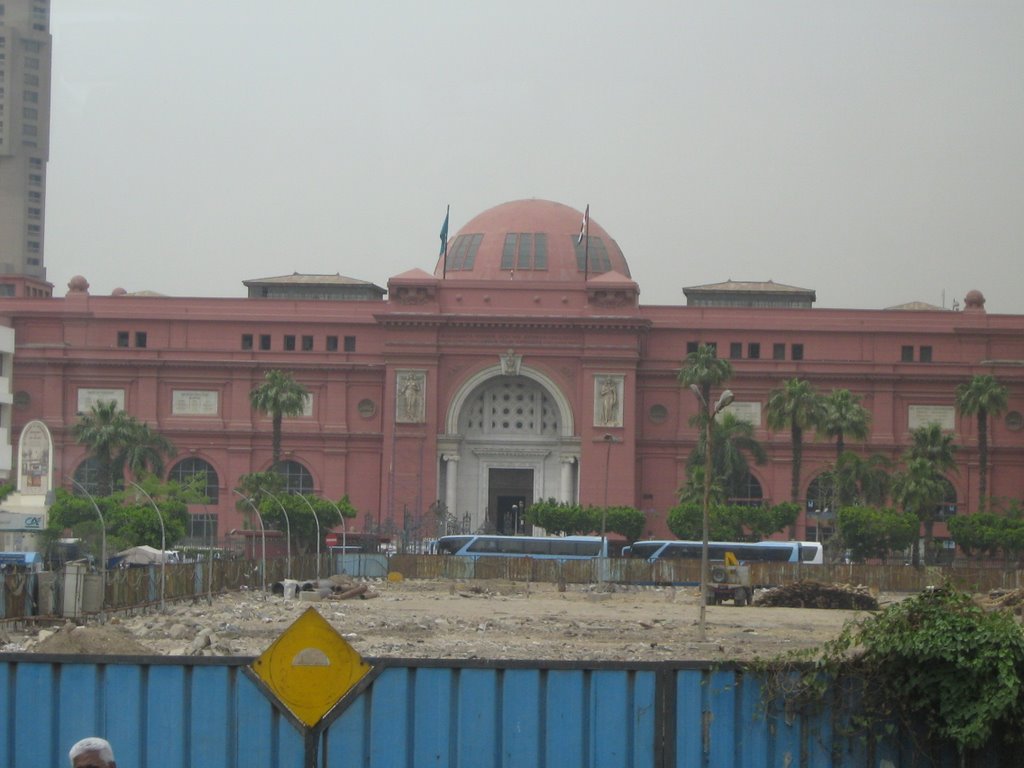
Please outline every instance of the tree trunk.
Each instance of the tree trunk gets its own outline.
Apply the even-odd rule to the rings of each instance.
[[[791,497],[792,503],[799,503],[800,491],[800,480],[802,456],[802,429],[794,423],[791,428],[792,454]]]
[[[836,458],[837,462],[841,457],[845,449],[845,445],[844,436],[840,430],[836,437]]]
[[[282,415],[279,411],[273,414],[272,423],[272,463],[271,470],[276,469],[280,461],[281,447],[282,419]]]
[[[987,428],[988,424],[987,413],[984,409],[979,409],[977,416],[978,432],[979,476],[979,489],[978,512],[985,511],[988,506],[988,447]]]

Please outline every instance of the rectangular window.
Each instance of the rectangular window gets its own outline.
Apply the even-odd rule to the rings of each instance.
[[[731,342],[730,345],[730,359],[738,359],[742,358],[742,342]]]
[[[35,87],[39,87],[39,78],[37,75],[31,74],[26,73],[24,77],[24,84],[28,86]]]
[[[41,234],[41,226],[38,224],[27,224],[27,230],[28,234],[32,236],[37,236]]]
[[[29,175],[29,180],[30,184],[37,185],[42,185],[42,175],[33,173]]]
[[[30,157],[30,167],[33,169],[42,169],[42,162],[41,158],[37,157]]]
[[[313,351],[313,335],[303,335],[301,342],[303,351]]]
[[[254,339],[252,334],[242,334],[241,339],[241,350],[253,350],[253,343]]]
[[[27,250],[31,252],[39,252],[41,247],[39,241],[27,241]]]
[[[41,209],[36,207],[29,207],[27,210],[28,216],[31,218],[41,218]]]
[[[344,336],[344,352],[356,352],[356,336]]]
[[[786,348],[784,343],[774,343],[773,346],[773,360],[784,360]]]
[[[699,347],[699,341],[688,341],[686,346],[686,350],[687,354],[691,354],[697,352]]]
[[[147,348],[147,332],[135,332],[135,346],[138,348]]]
[[[26,56],[24,60],[24,64],[26,69],[33,70],[38,70],[40,62],[37,57],[32,57]]]
[[[326,351],[330,352],[334,352],[338,350],[338,336],[326,336]]]
[[[30,103],[34,104],[38,103],[38,92],[29,90],[25,90],[23,93],[23,99],[26,103]]]
[[[704,345],[710,348],[713,354],[713,355],[717,356],[717,342],[704,342]]]
[[[760,359],[760,343],[748,343],[748,353],[747,355],[749,359]]]
[[[913,346],[909,345],[903,345],[901,348],[901,362],[912,362],[914,359],[914,350]]]
[[[294,351],[296,348],[296,339],[295,335],[284,335],[284,350],[289,351]]]
[[[42,201],[41,194],[39,191],[30,190],[28,193],[28,198],[30,202],[34,202],[38,203]]]
[[[128,331],[117,331],[117,347],[122,348],[127,348],[129,344],[130,335]]]
[[[932,362],[932,346],[921,346],[919,350],[919,358],[920,362],[928,363]]]
[[[792,344],[791,349],[791,359],[794,360],[799,361],[804,359],[804,344]]]
[[[23,118],[29,120],[38,120],[38,113],[37,109],[25,107],[23,110]]]
[[[271,348],[271,336],[268,334],[261,334],[259,338],[259,349],[263,351],[269,351]]]

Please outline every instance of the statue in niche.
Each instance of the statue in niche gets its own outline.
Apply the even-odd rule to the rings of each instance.
[[[600,411],[601,423],[605,425],[616,425],[619,421],[619,410],[617,381],[611,377],[605,377],[602,382],[600,388]]]
[[[399,401],[402,420],[408,422],[417,422],[421,420],[422,407],[423,403],[421,378],[419,374],[410,373],[402,376],[399,383]]]

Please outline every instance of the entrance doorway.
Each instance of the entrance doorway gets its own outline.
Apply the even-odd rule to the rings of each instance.
[[[499,534],[510,535],[525,533],[528,527],[525,521],[525,510],[533,501],[533,482],[534,471],[530,469],[490,469],[488,475],[488,527]]]

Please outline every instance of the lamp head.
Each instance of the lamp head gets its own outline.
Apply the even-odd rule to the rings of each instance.
[[[721,394],[715,406],[715,413],[718,413],[734,401],[734,393],[730,390],[726,389]]]

